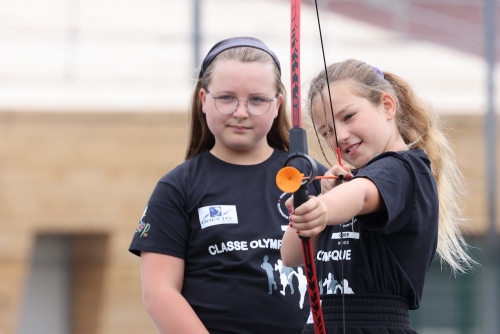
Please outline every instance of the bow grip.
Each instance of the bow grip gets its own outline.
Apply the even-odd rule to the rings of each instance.
[[[308,185],[304,184],[293,194],[293,200],[294,208],[297,208],[304,203],[308,201],[309,197],[308,193],[307,186]]]

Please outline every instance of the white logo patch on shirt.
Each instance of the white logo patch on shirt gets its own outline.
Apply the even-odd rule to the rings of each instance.
[[[359,232],[342,232],[342,236],[341,233],[332,233],[332,235],[331,239],[341,239],[346,238],[355,239],[359,239]]]
[[[225,224],[238,224],[238,220],[237,215],[236,206],[232,205],[215,205],[199,208],[198,210],[201,227],[203,229],[207,227],[216,225]]]

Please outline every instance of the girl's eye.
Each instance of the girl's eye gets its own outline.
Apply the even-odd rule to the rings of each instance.
[[[232,102],[238,99],[233,95],[227,94],[221,95],[223,94],[219,95],[216,98],[222,102]]]
[[[352,118],[354,115],[353,113],[346,115],[344,119],[344,121],[346,121]]]
[[[266,104],[270,102],[270,99],[264,96],[253,96],[249,98],[249,102],[254,103],[252,104],[257,104],[266,103]]]

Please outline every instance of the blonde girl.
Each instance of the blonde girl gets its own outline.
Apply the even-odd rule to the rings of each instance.
[[[457,225],[462,218],[458,198],[463,192],[461,175],[455,163],[452,150],[440,128],[437,117],[427,105],[415,95],[411,87],[400,77],[380,70],[366,63],[352,59],[327,67],[328,86],[324,72],[319,73],[311,82],[308,99],[312,120],[318,137],[322,137],[330,148],[336,148],[337,142],[334,136],[333,114],[339,146],[343,160],[349,163],[343,166],[334,165],[327,175],[343,175],[344,182],[322,180],[322,196],[312,198],[298,208],[292,208],[292,201],[287,201],[287,206],[294,211],[290,218],[291,229],[285,233],[281,251],[284,265],[295,265],[301,261],[301,250],[298,235],[313,238],[319,281],[331,274],[343,284],[333,294],[321,296],[328,333],[341,333],[345,326],[353,330],[357,328],[365,333],[413,333],[408,316],[408,309],[417,309],[420,305],[425,277],[436,251],[443,262],[448,264],[455,273],[466,272],[474,262],[466,252],[466,245]],[[313,333],[312,325],[308,324],[303,333]]]

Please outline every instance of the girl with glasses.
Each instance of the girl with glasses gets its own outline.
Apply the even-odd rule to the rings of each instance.
[[[300,275],[305,275],[296,267],[283,267],[280,256],[281,240],[289,222],[288,212],[284,204],[289,195],[280,191],[276,185],[276,176],[288,157],[290,127],[286,107],[286,93],[281,78],[280,64],[275,54],[260,40],[247,37],[239,37],[221,41],[212,48],[204,59],[191,102],[189,139],[186,154],[186,161],[164,176],[158,183],[147,205],[130,247],[131,252],[141,256],[141,268],[144,305],[160,333],[300,333],[309,313],[308,299]],[[320,194],[320,184],[315,181],[309,187],[310,194]],[[318,164],[321,173],[327,169]]]
[[[458,224],[462,219],[458,198],[462,193],[462,178],[455,162],[453,152],[440,128],[436,114],[413,91],[410,85],[396,75],[382,71],[361,61],[349,60],[331,65],[312,80],[308,98],[310,112],[318,137],[322,137],[330,148],[336,148],[337,144],[333,133],[334,123],[342,158],[349,164],[333,166],[327,175],[346,175],[343,182],[322,179],[322,195],[311,199],[295,209],[290,218],[290,225],[294,228],[286,231],[282,246],[283,264],[289,266],[301,263],[301,249],[298,236],[311,237],[316,254],[318,280],[328,276],[337,281],[321,298],[327,333],[410,333],[416,333],[411,326],[407,310],[419,308],[426,274],[437,251],[443,263],[448,263],[453,273],[463,273],[472,268],[475,262],[466,251],[467,246],[458,228]],[[307,324],[303,333],[314,333],[313,324]],[[286,204],[292,211],[293,203],[289,200]]]

